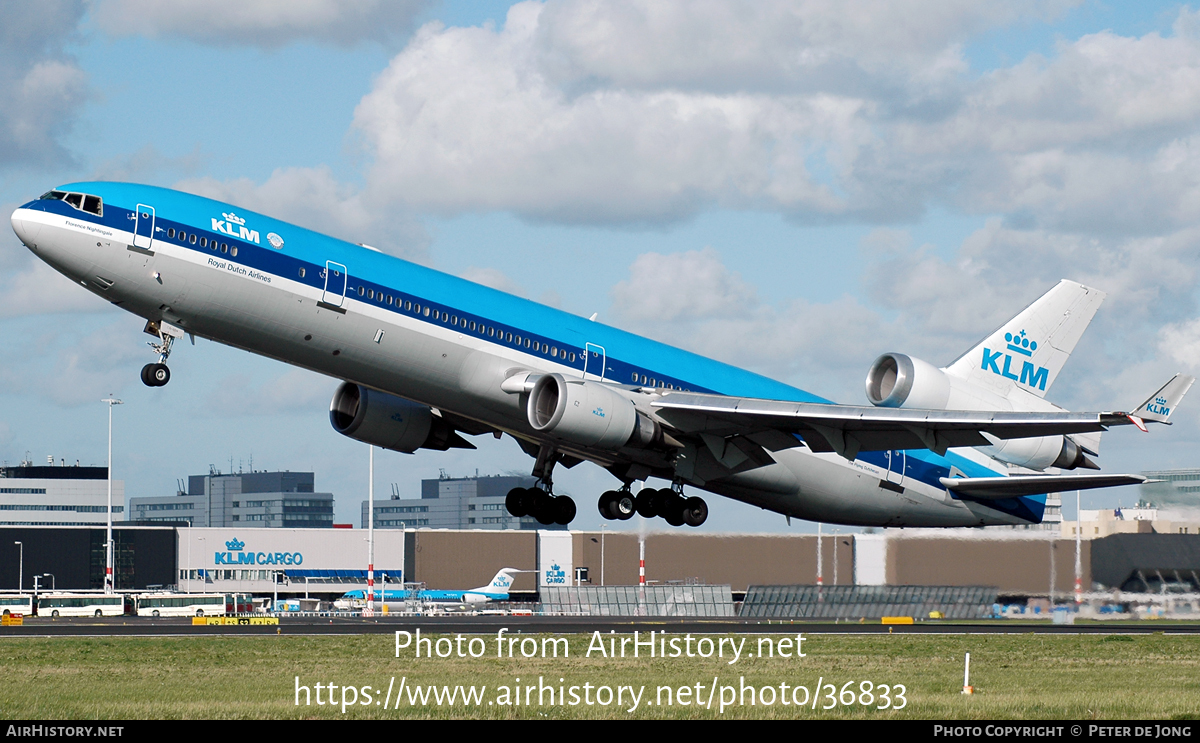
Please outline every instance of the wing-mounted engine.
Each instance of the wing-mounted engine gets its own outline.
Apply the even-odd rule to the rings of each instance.
[[[901,353],[887,353],[877,358],[868,371],[866,382],[867,397],[872,404],[879,407],[918,409],[1046,412],[1061,411],[1058,407],[1040,398],[1015,391],[1018,402],[970,382],[922,360]],[[995,460],[1040,471],[1050,467],[1100,469],[1087,457],[1083,448],[1069,436],[1057,436],[1005,440],[995,439],[993,446],[975,447],[982,453]]]
[[[348,382],[343,382],[336,391],[331,402],[330,411],[331,424],[337,432],[362,442],[404,453],[411,453],[421,448],[445,451],[450,448],[477,448],[461,437],[449,423],[427,406]]]
[[[660,424],[638,409],[632,400],[622,395],[612,386],[604,383],[579,379],[567,379],[559,374],[549,374],[538,377],[529,393],[527,405],[527,420],[533,429],[579,446],[611,450],[627,446],[642,448],[656,448],[662,446],[678,446],[664,431]]]

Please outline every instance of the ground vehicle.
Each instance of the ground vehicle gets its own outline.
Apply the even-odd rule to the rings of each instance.
[[[125,597],[121,594],[83,593],[46,593],[39,596],[37,600],[37,615],[54,617],[63,616],[122,616],[125,612]]]
[[[0,614],[4,615],[19,614],[27,616],[33,614],[33,594],[0,594]]]
[[[228,613],[228,596],[222,593],[216,594],[203,594],[157,593],[138,595],[135,600],[137,616],[219,616]]]

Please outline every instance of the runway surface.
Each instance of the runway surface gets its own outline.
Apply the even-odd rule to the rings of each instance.
[[[845,623],[800,621],[682,618],[503,616],[442,615],[438,616],[384,616],[373,618],[349,617],[283,616],[277,625],[193,625],[190,618],[27,618],[22,626],[0,626],[0,638],[61,636],[90,637],[277,635],[306,636],[384,634],[400,630],[458,634],[495,634],[503,628],[512,633],[540,633],[571,634],[614,631],[620,633],[664,631],[676,634],[762,633],[771,634],[1144,634],[1154,633],[1200,635],[1200,622],[1144,621],[1085,622],[1072,625],[1056,625],[1046,621],[1003,620],[979,622],[925,621],[910,625],[882,625],[879,620]]]

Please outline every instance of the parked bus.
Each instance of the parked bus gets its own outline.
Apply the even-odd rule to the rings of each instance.
[[[33,594],[0,594],[0,614],[6,616],[12,614],[19,614],[25,616],[31,616],[33,613]]]
[[[143,594],[136,597],[136,616],[218,616],[236,612],[239,598],[244,599],[243,605],[250,603],[247,596],[220,594],[199,594],[162,593],[158,594]]]
[[[125,598],[122,594],[78,593],[46,593],[39,596],[37,600],[37,613],[41,616],[57,617],[62,616],[122,616],[125,611]]]

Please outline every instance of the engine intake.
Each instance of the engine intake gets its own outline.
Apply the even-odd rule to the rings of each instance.
[[[951,381],[941,369],[919,359],[898,353],[888,353],[878,357],[869,369],[866,380],[866,391],[869,401],[874,405],[882,407],[902,407],[928,409],[945,409],[950,396]]]

